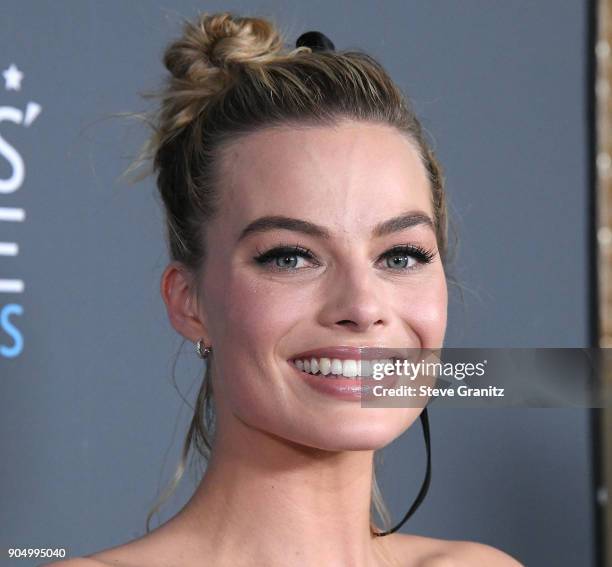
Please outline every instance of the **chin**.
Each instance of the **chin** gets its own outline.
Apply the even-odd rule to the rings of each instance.
[[[367,419],[356,419],[337,423],[331,428],[327,425],[319,427],[313,425],[306,435],[296,435],[296,442],[315,448],[331,451],[337,451],[350,450],[354,451],[377,450],[389,445],[407,429],[411,426],[421,409],[402,409],[402,411],[393,415],[387,413],[392,410],[386,409],[368,410],[377,412],[380,417],[369,415]],[[387,412],[386,416],[381,412]]]

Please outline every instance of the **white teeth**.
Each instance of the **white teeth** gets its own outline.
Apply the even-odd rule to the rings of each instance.
[[[338,359],[332,359],[331,362],[331,373],[335,375],[341,375],[342,373],[342,361]]]
[[[328,375],[331,371],[331,362],[329,358],[321,358],[320,361],[319,368],[320,372],[324,375]]]
[[[357,376],[357,362],[354,360],[344,360],[342,367],[342,375],[346,377],[353,377]]]
[[[342,378],[352,378],[373,377],[373,364],[380,364],[381,370],[388,363],[393,363],[393,359],[357,360],[350,359],[346,360],[325,358],[327,357],[308,359],[297,359],[292,361],[296,367],[301,371],[317,375],[328,376],[335,379]]]
[[[319,370],[319,365],[316,359],[314,358],[312,358],[310,362],[310,371],[312,374],[316,374]]]

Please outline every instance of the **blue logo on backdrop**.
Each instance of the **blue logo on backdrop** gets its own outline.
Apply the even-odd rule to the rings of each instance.
[[[11,302],[4,304],[3,298],[5,294],[15,295],[24,293],[25,285],[24,280],[17,278],[0,278],[0,356],[6,358],[14,358],[20,355],[23,349],[24,340],[23,335],[16,324],[15,318],[23,315],[24,310],[22,305],[17,302]],[[0,194],[10,194],[20,189],[24,182],[26,170],[24,160],[15,147],[10,144],[0,134],[0,156],[8,162],[12,173],[6,178],[0,178]],[[26,127],[30,126],[38,116],[43,108],[35,102],[28,102],[25,111],[13,106],[0,106],[0,123],[7,121]],[[12,62],[9,67],[2,72],[6,91],[20,91],[24,74]],[[26,217],[24,208],[14,207],[0,207],[0,222],[24,222]],[[0,241],[0,256],[9,256],[16,257],[19,253],[18,243]],[[9,261],[6,265],[11,266]]]

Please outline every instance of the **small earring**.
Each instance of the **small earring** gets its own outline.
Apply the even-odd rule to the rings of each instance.
[[[212,350],[212,346],[207,346],[203,347],[203,345],[204,339],[199,339],[195,346],[195,348],[196,352],[199,357],[203,359],[206,359]]]

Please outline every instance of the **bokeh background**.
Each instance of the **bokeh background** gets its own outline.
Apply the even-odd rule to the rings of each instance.
[[[588,118],[587,111],[588,2],[576,0],[404,1],[232,1],[2,0],[0,23],[0,68],[10,76],[0,75],[0,514],[0,565],[36,565],[35,561],[6,559],[5,547],[63,547],[74,557],[123,543],[144,533],[146,512],[174,471],[191,411],[176,390],[192,401],[202,374],[201,362],[169,325],[159,291],[159,278],[166,264],[162,213],[152,177],[134,186],[119,178],[147,135],[144,128],[113,114],[146,110],[149,106],[137,93],[157,88],[165,72],[160,60],[165,45],[180,32],[182,17],[223,10],[273,18],[293,41],[310,28],[325,32],[339,49],[362,49],[379,59],[411,99],[445,168],[451,212],[460,238],[455,271],[464,293],[452,288],[446,346],[495,347],[585,347],[591,345],[593,324],[590,302]],[[433,473],[429,496],[402,531],[435,537],[474,540],[500,547],[529,566],[595,567],[595,499],[589,410],[579,409],[430,409]],[[407,511],[420,486],[425,468],[425,454],[419,422],[384,451],[383,491],[396,522]],[[157,520],[165,521],[182,506],[195,486],[188,475]]]

